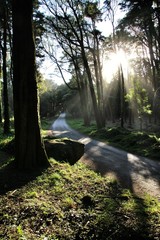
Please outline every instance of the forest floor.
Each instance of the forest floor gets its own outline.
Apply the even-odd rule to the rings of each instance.
[[[160,236],[160,205],[159,201],[148,194],[141,198],[120,186],[115,179],[108,177],[103,177],[88,168],[86,165],[79,161],[73,167],[66,163],[60,163],[50,158],[51,167],[45,170],[30,173],[22,172],[18,172],[10,166],[10,163],[1,165],[0,170],[0,176],[1,180],[0,185],[1,192],[0,197],[0,239],[7,240],[72,240],[142,240],[158,240]],[[0,158],[2,157],[0,151]]]
[[[75,165],[71,166],[67,163],[60,163],[50,158],[51,167],[47,169],[41,169],[34,172],[20,172],[13,168],[12,162],[13,158],[8,154],[0,151],[0,239],[5,240],[86,240],[156,240],[160,240],[160,203],[158,199],[147,193],[140,197],[124,187],[112,176],[103,176],[91,170],[89,166],[79,160]],[[10,141],[11,137],[2,139],[1,144]],[[51,131],[43,130],[43,135],[46,136]]]

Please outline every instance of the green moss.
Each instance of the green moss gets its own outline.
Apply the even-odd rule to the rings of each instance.
[[[158,216],[160,212],[160,206],[157,200],[147,195],[143,199],[133,195],[129,190],[125,190],[120,187],[115,180],[105,177],[103,177],[87,168],[83,163],[79,162],[72,166],[66,163],[63,164],[51,159],[50,162],[52,166],[46,170],[40,175],[20,188],[10,191],[5,194],[0,196],[0,207],[1,225],[0,238],[5,239],[19,239],[23,238],[40,240],[45,239],[76,240],[77,236],[81,239],[101,240],[112,239],[118,240],[125,239],[154,239],[158,234],[158,227],[160,223]]]
[[[131,239],[150,240],[158,239],[160,234],[159,228],[160,224],[160,204],[158,200],[148,195],[141,198],[133,194],[127,189],[122,189],[114,179],[103,177],[91,170],[82,163],[78,161],[73,167],[66,163],[60,163],[50,158],[51,167],[36,175],[30,173],[28,181],[23,182],[24,178],[23,174],[17,176],[13,168],[9,173],[9,177],[13,180],[10,191],[6,190],[5,186],[0,186],[4,188],[4,194],[0,194],[0,239],[15,239],[40,240],[44,239],[51,240],[74,240],[78,239],[97,240],[127,240]],[[148,134],[137,132],[128,132],[128,130],[117,128],[108,128],[100,131],[100,135],[106,136],[110,136],[109,141],[116,138],[117,144],[119,139],[115,134],[123,136],[123,144],[130,140],[134,144],[135,138],[142,142],[145,141]],[[150,133],[151,141],[159,141],[159,137],[154,137]],[[4,165],[0,167],[1,173],[4,171],[5,167]]]

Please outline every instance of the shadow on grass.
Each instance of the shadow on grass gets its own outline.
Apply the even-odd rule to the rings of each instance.
[[[28,228],[28,232],[38,231],[39,236],[45,232],[41,231],[41,227],[43,224],[44,231],[50,234],[55,233],[55,229],[60,228],[61,235],[54,236],[52,239],[65,239],[82,240],[86,239],[95,240],[147,240],[154,240],[159,239],[159,210],[156,209],[156,203],[149,197],[147,201],[132,195],[128,190],[125,190],[119,186],[116,181],[103,184],[100,182],[93,181],[93,187],[86,186],[89,184],[83,184],[82,188],[71,188],[79,181],[85,182],[80,172],[73,169],[73,176],[70,168],[70,171],[66,171],[66,166],[65,165],[63,170],[60,166],[61,173],[64,169],[66,172],[66,178],[69,177],[71,181],[66,186],[67,189],[63,188],[60,194],[53,193],[53,184],[48,184],[48,194],[52,193],[47,199],[45,190],[42,200],[43,202],[45,198],[47,209],[43,210],[36,205],[27,207],[25,201],[23,202],[23,197],[21,204],[16,204],[17,200],[16,196],[11,200],[14,193],[14,190],[23,186],[37,177],[37,176],[43,172],[40,170],[33,173],[27,172],[20,172],[15,169],[12,160],[7,164],[3,164],[0,170],[0,190],[3,190],[2,194],[12,190],[13,191],[13,195],[7,194],[2,202],[8,206],[6,208],[1,205],[4,212],[3,217],[3,227],[6,228],[6,219],[5,213],[12,215],[8,220],[7,225],[14,226],[22,226],[22,229]],[[78,196],[80,191],[85,193],[85,196],[90,196],[89,201],[84,200],[80,194],[76,209],[75,207],[63,208],[62,199],[70,194],[71,190],[73,194],[72,196],[74,200],[74,195]],[[61,203],[61,211],[63,211],[58,218],[53,219],[54,214],[51,205],[55,205],[56,202]],[[9,229],[7,234],[5,230],[6,235],[2,234],[3,238],[9,236],[13,239],[18,239],[13,236],[7,235],[10,231]],[[58,173],[58,169],[52,168],[50,174]],[[46,188],[46,183],[40,187]],[[37,235],[35,233],[35,238],[31,239],[37,239]],[[19,197],[21,199],[21,191]],[[59,209],[58,205],[55,206]],[[57,210],[55,216],[57,216]],[[50,176],[48,175],[46,179]]]
[[[97,233],[98,237],[97,239],[106,240],[133,240],[137,239],[140,240],[144,240],[159,239],[159,235],[160,233],[158,225],[159,220],[158,212],[154,211],[154,207],[156,206],[156,201],[148,198],[148,200],[137,197],[128,193],[125,194],[124,191],[115,185],[111,187],[110,198],[106,199],[104,203],[103,210],[98,216],[97,229],[95,229],[96,233]],[[155,222],[157,224],[152,224]]]
[[[35,171],[23,171],[16,169],[13,158],[9,155],[1,151],[0,154],[0,195],[7,193],[9,191],[14,191],[14,190],[23,186],[29,182],[33,180],[38,176],[41,175],[44,170],[44,168],[33,170]]]

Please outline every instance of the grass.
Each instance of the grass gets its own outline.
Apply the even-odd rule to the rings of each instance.
[[[60,163],[51,158],[50,160],[51,166],[46,170],[34,172],[18,172],[12,168],[11,164],[13,160],[9,155],[4,156],[4,153],[0,151],[0,157],[1,161],[0,168],[0,240],[6,240],[10,239],[19,240],[123,240],[158,240],[160,236],[160,202],[156,199],[147,194],[142,198],[132,194],[129,190],[122,188],[114,179],[107,177],[103,177],[91,170],[87,166],[80,162],[72,166],[66,163]],[[1,146],[5,146],[12,140],[12,136],[1,136]],[[94,125],[92,125],[89,131],[94,134]],[[50,125],[46,123],[46,131]],[[114,135],[111,129],[110,136]],[[103,134],[103,131],[98,134]],[[84,133],[89,134],[89,132]]]
[[[123,189],[118,185],[116,181],[110,178],[102,177],[88,168],[83,164],[79,162],[72,166],[66,163],[59,163],[53,159],[49,159],[52,166],[30,181],[19,188],[15,187],[0,196],[0,239],[25,239],[29,240],[33,239],[40,240],[44,239],[63,240],[75,240],[79,239],[90,240],[108,240],[112,239],[117,240],[126,239],[158,239],[160,232],[160,203],[155,199],[147,195],[143,199],[131,194],[128,190]]]
[[[102,141],[132,153],[137,154],[141,156],[148,157],[152,159],[159,160],[160,152],[160,135],[155,133],[150,133],[137,131],[135,130],[131,131],[127,129],[118,127],[108,127],[98,130],[96,129],[96,125],[94,122],[90,125],[91,126],[86,128],[83,124],[83,121],[80,119],[67,119],[68,122],[71,127],[91,137]]]
[[[41,132],[42,136],[44,136],[48,135],[49,131],[51,131],[51,127],[55,119],[56,118],[50,117],[52,118],[42,118],[41,121]]]

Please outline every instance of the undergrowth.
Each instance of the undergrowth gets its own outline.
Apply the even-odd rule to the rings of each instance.
[[[96,124],[94,123],[91,124],[90,127],[85,127],[81,119],[67,119],[68,122],[71,127],[83,133],[88,135],[93,138],[97,139],[122,149],[138,155],[151,158],[157,160],[159,160],[160,152],[160,135],[156,134],[156,133],[136,131],[137,130],[130,130],[125,128],[115,127],[108,127],[101,129],[97,130],[96,128]]]

